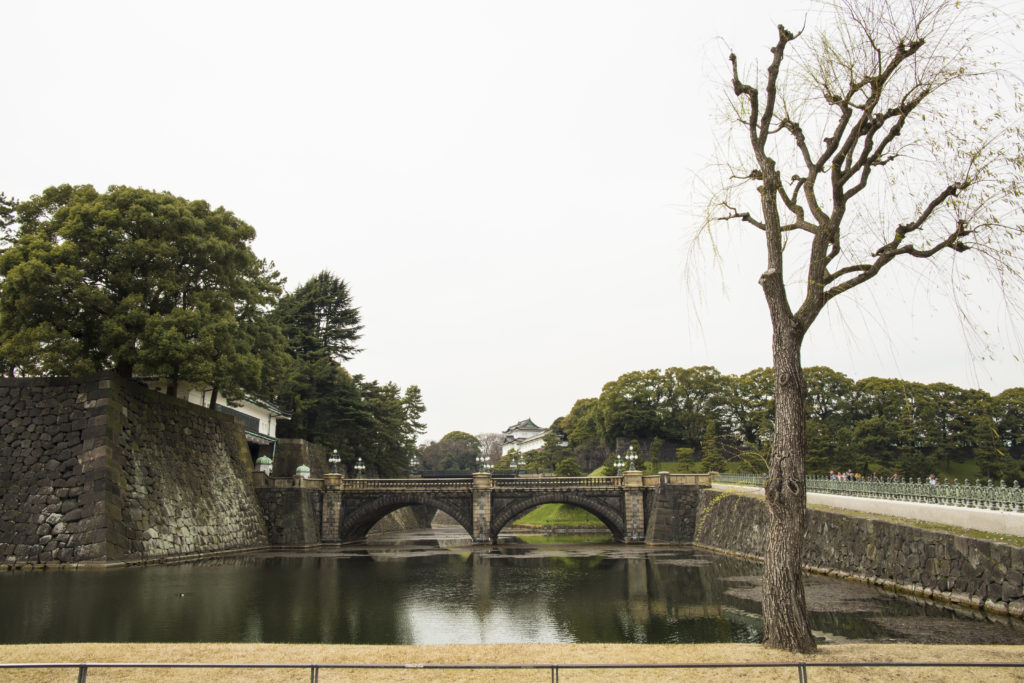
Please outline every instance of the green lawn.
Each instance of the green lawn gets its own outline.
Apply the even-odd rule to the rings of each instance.
[[[963,480],[968,479],[974,480],[981,477],[981,470],[975,459],[971,459],[963,462],[957,462],[951,461],[948,473],[944,469],[945,462],[939,462],[939,466],[944,468],[937,473],[938,477]]]
[[[546,504],[533,509],[511,523],[515,526],[525,526],[541,528],[546,527],[605,527],[595,516],[583,509],[572,505],[564,504]]]

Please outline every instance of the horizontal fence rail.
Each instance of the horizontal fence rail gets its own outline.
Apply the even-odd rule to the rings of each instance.
[[[996,483],[976,481],[975,483],[945,480],[930,484],[927,480],[873,481],[869,479],[851,480],[832,479],[827,476],[807,476],[806,487],[809,492],[924,503],[1020,513],[1024,512],[1024,490],[1016,480],[1010,487],[1003,482]],[[717,474],[714,481],[721,483],[763,487],[767,476],[760,474]]]
[[[87,683],[89,670],[120,669],[152,670],[159,669],[234,670],[309,670],[311,683],[317,683],[320,671],[345,670],[421,670],[425,671],[456,670],[502,671],[513,670],[531,670],[544,671],[553,683],[558,682],[561,671],[596,670],[738,669],[793,669],[798,681],[804,683],[808,682],[808,669],[892,668],[907,669],[931,668],[950,669],[1024,669],[1023,662],[876,662],[800,662],[701,663],[595,664],[347,664],[282,664],[129,663],[0,663],[0,670],[77,669],[79,683]]]

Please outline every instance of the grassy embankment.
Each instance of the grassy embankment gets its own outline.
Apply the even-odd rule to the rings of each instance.
[[[582,508],[565,504],[546,504],[535,508],[513,522],[512,526],[516,527],[543,528],[547,527],[556,528],[605,528],[602,522],[593,515]]]
[[[547,504],[535,508],[513,523],[517,526],[535,528],[556,527],[571,528],[584,528],[588,527],[603,528],[603,524],[594,516],[582,509],[574,506],[561,504]],[[949,531],[955,533],[1017,545],[1024,545],[1024,538],[961,529],[956,527],[920,522],[909,522],[905,520],[895,520],[921,528]],[[973,479],[979,476],[980,468],[974,460],[962,462],[952,462],[948,471],[937,471],[937,477],[953,479],[957,478],[962,481],[967,478]],[[637,465],[647,474],[653,474],[659,471],[674,473],[690,473],[693,468],[677,462],[660,462],[653,469],[648,461]],[[604,468],[599,467],[588,476],[604,476]],[[864,514],[860,516],[888,519],[883,517]],[[741,463],[729,463],[739,468]]]

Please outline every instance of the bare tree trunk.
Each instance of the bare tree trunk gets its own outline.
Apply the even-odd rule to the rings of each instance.
[[[806,439],[805,405],[806,385],[801,364],[801,347],[804,330],[792,316],[773,316],[773,352],[775,399],[775,429],[765,490],[769,521],[765,542],[765,557],[762,588],[766,646],[795,652],[808,653],[816,650],[807,615],[801,569],[806,507],[805,471]]]

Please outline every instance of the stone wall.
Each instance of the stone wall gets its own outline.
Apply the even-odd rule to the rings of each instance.
[[[388,532],[427,529],[431,528],[431,522],[435,514],[435,510],[424,505],[415,505],[398,509],[383,518],[370,530],[370,534],[384,533]]]
[[[266,530],[251,486],[251,463],[242,431],[231,418],[149,390],[134,383],[105,374],[88,378],[0,379],[0,559],[7,564],[98,561],[137,561],[266,545]]]
[[[256,492],[265,520],[269,542],[274,545],[295,546],[308,546],[320,544],[321,539],[321,518],[323,502],[323,491],[303,488],[259,488]]]
[[[266,528],[251,483],[253,466],[243,432],[230,416],[189,404],[172,397],[153,392],[131,382],[113,382],[108,413],[108,433],[115,442],[111,475],[117,489],[123,486],[121,508],[126,537],[125,560],[209,552],[267,545]]]
[[[11,564],[17,560],[39,562],[75,560],[84,541],[95,541],[99,536],[84,537],[94,525],[91,519],[96,501],[94,490],[96,474],[84,470],[82,457],[84,432],[104,411],[95,404],[99,396],[95,385],[91,397],[89,383],[54,379],[28,380],[0,379],[0,561]]]
[[[307,465],[310,469],[311,478],[321,478],[325,472],[329,472],[326,447],[311,443],[303,439],[278,439],[273,459],[273,477],[289,477],[294,476],[296,468],[300,465]]]
[[[708,489],[696,486],[661,484],[653,494],[647,520],[646,543],[693,543],[696,524],[697,510],[700,503],[700,492]]]
[[[1024,616],[1024,548],[896,523],[808,509],[803,563],[807,570],[848,578],[854,578],[885,587],[944,601],[972,606],[1020,617]],[[701,494],[695,538],[697,544],[750,557],[763,557],[767,512],[762,498],[705,490]]]

